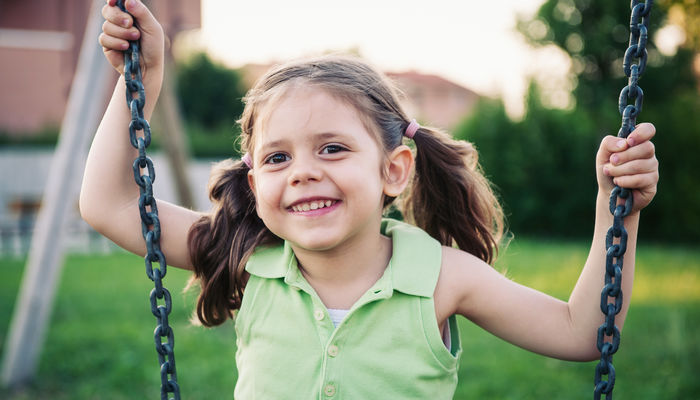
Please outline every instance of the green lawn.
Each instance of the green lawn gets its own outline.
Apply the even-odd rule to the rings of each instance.
[[[64,268],[49,332],[35,383],[20,392],[0,391],[0,398],[11,400],[28,399],[138,399],[159,397],[159,374],[153,340],[154,319],[147,298],[152,284],[145,276],[142,259],[122,253],[107,256],[70,255]],[[638,255],[636,286],[620,349],[614,358],[617,380],[614,394],[616,399],[700,399],[700,382],[696,377],[700,361],[700,250],[642,245]],[[464,319],[460,319],[464,350],[456,399],[591,399],[595,363],[574,363],[549,359],[529,353],[499,340]],[[195,294],[181,294],[189,274],[170,268],[164,282],[173,294],[174,310],[170,320],[175,330],[177,371],[183,399],[231,399],[236,378],[234,332],[231,324],[215,329],[206,329],[189,324]],[[498,268],[507,268],[507,275],[517,281],[563,299],[567,298],[587,252],[586,243],[551,243],[517,240],[511,244],[499,261]],[[24,262],[0,259],[0,346],[4,346],[8,326]]]

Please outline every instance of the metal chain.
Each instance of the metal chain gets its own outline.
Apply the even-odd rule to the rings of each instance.
[[[137,149],[139,154],[132,165],[135,181],[141,190],[138,203],[142,224],[142,234],[146,243],[147,253],[145,257],[146,274],[155,284],[150,293],[151,311],[156,318],[157,324],[154,333],[154,340],[160,366],[161,388],[161,400],[167,400],[170,392],[176,400],[180,399],[179,386],[177,382],[174,351],[174,336],[172,327],[167,323],[172,307],[171,293],[163,286],[162,280],[168,271],[165,256],[160,248],[161,228],[155,199],[153,195],[152,186],[155,179],[155,172],[152,160],[146,156],[146,148],[150,145],[151,139],[150,125],[144,117],[143,110],[145,102],[145,90],[143,85],[139,60],[139,41],[130,41],[128,49],[124,51],[124,74],[126,85],[126,101],[131,113],[131,121],[129,125],[129,134],[131,145]],[[117,2],[121,10],[127,12],[121,0]],[[137,131],[143,131],[143,136],[137,136]],[[159,305],[157,300],[163,300],[163,304]],[[154,261],[160,266],[154,267]],[[135,92],[138,96],[134,97]]]
[[[607,400],[612,400],[612,393],[615,382],[615,370],[612,364],[612,357],[620,346],[620,331],[615,325],[615,316],[620,312],[622,305],[621,279],[624,256],[627,244],[627,233],[622,220],[632,211],[633,197],[628,189],[615,186],[611,193],[609,207],[613,217],[613,224],[608,230],[605,241],[606,249],[606,261],[605,284],[601,293],[601,310],[605,316],[605,320],[598,330],[597,339],[597,347],[601,354],[601,358],[595,369],[595,380],[594,399],[599,400],[604,393]],[[628,84],[622,90],[619,97],[619,111],[622,117],[621,127],[618,133],[618,137],[626,138],[636,126],[636,118],[642,109],[643,91],[637,84],[646,66],[649,16],[654,0],[639,1],[631,0],[630,41],[623,60],[623,70],[628,79]],[[633,57],[639,63],[633,64]],[[632,98],[635,104],[629,104]],[[607,380],[602,379],[607,374]]]

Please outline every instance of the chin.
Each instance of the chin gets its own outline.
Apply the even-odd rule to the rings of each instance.
[[[307,240],[299,241],[290,240],[290,242],[296,247],[309,251],[315,251],[319,252],[331,250],[337,246],[337,242],[324,239],[326,240],[311,241]]]

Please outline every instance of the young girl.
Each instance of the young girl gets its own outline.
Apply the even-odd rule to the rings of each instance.
[[[598,191],[593,243],[583,271],[567,303],[510,281],[491,267],[502,230],[502,213],[486,179],[479,173],[474,147],[435,130],[420,126],[402,111],[392,87],[383,76],[357,59],[328,57],[286,64],[265,75],[248,94],[241,123],[244,160],[222,162],[209,183],[214,211],[203,214],[158,201],[162,230],[161,247],[172,265],[192,270],[201,284],[196,316],[207,326],[219,325],[235,315],[239,377],[235,391],[236,398],[452,399],[457,382],[457,366],[461,350],[455,315],[459,314],[515,345],[548,356],[571,360],[596,360],[596,333],[603,320],[599,305],[605,266],[605,235],[613,220],[608,210],[608,196],[614,183],[634,190],[634,211],[624,222],[629,233],[623,280],[624,304],[615,322],[622,328],[631,292],[639,211],[649,203],[657,190],[658,166],[651,141],[655,127],[641,123],[626,140],[609,136],[602,140],[596,159]],[[81,214],[93,227],[126,249],[143,256],[146,247],[139,235],[138,187],[133,182],[131,164],[136,155],[124,133],[131,117],[124,104],[125,86],[121,77],[90,150],[80,201]],[[99,40],[110,63],[121,73],[127,40],[141,39],[143,79],[147,95],[145,117],[149,118],[159,93],[163,70],[163,35],[161,27],[141,2],[129,0],[126,7],[134,18],[114,7],[115,0],[109,0],[102,12],[106,20]],[[419,227],[381,217],[385,207],[404,194],[403,213]],[[415,143],[416,157],[406,143]]]

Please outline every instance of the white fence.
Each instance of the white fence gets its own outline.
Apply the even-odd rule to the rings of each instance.
[[[70,222],[64,231],[66,252],[71,253],[111,253],[119,248],[108,239],[98,233],[83,221],[78,219]],[[0,258],[21,258],[26,257],[30,247],[33,230],[33,221],[29,222],[8,222],[0,225]]]

